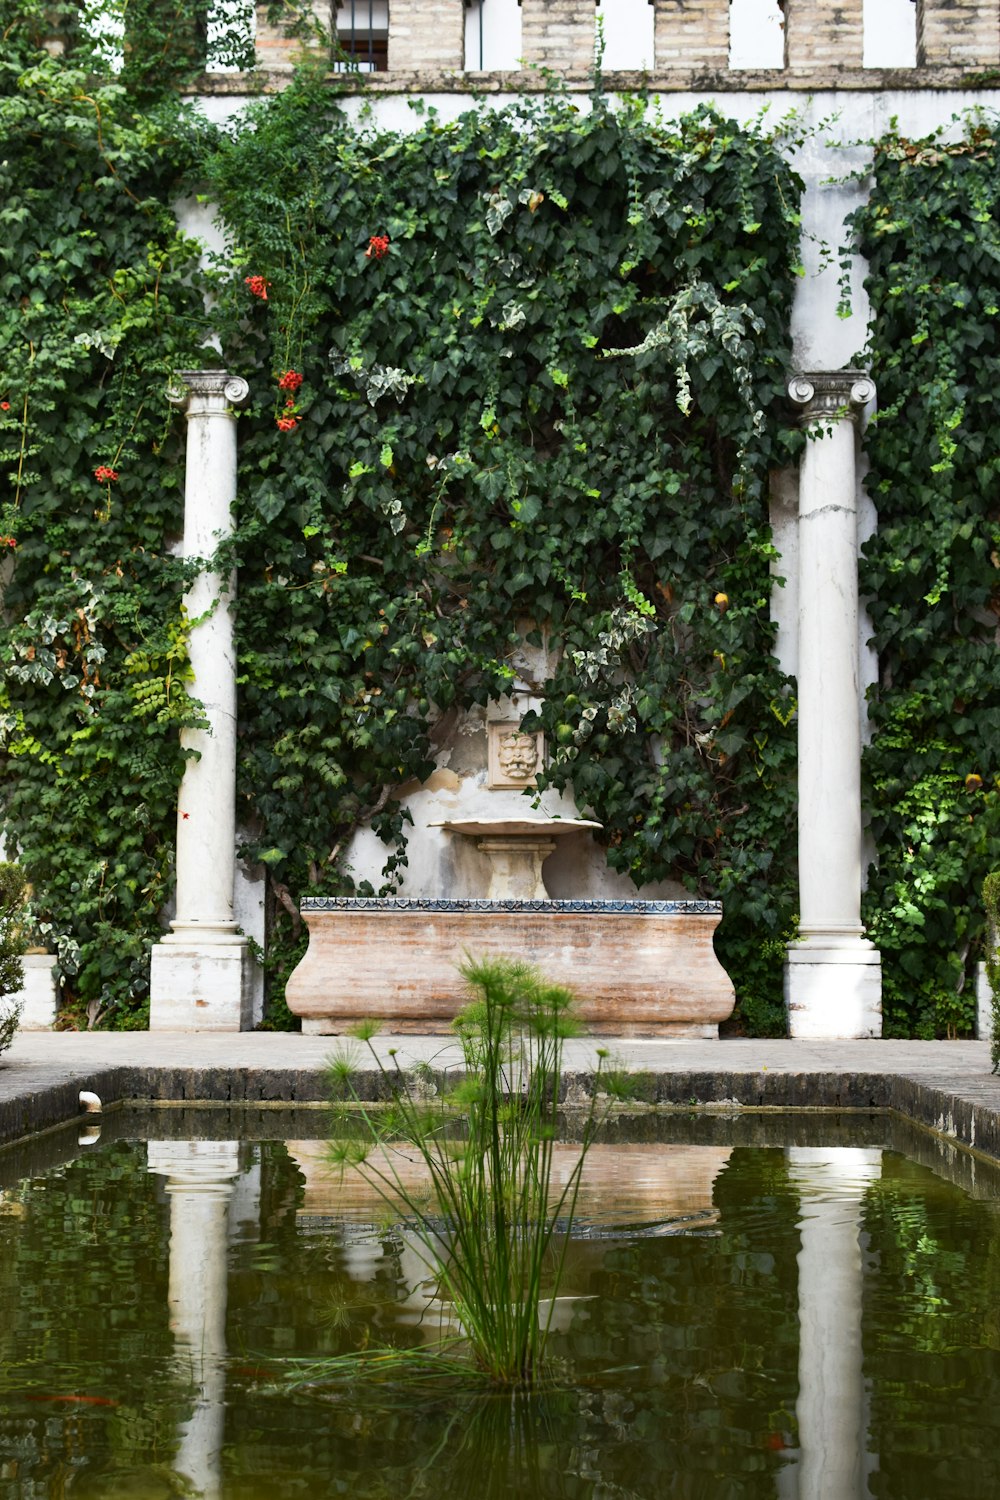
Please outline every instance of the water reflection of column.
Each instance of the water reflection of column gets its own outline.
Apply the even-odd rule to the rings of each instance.
[[[224,1438],[227,1281],[227,1251],[230,1201],[239,1167],[237,1142],[148,1142],[148,1170],[164,1176],[170,1201],[169,1306],[176,1355],[193,1387],[194,1405],[190,1418],[180,1424],[175,1470],[192,1483],[202,1500],[215,1500],[221,1492],[221,1452]]]
[[[788,1150],[790,1177],[801,1196],[800,1249],[798,1257],[799,1347],[799,1393],[796,1407],[800,1448],[797,1500],[862,1500],[869,1495],[865,1458],[867,1444],[862,1338],[862,1265],[859,1235],[863,1199],[868,1185],[880,1174],[881,1150],[865,1148],[792,1148]]]

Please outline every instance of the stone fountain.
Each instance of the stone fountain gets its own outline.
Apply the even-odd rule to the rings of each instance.
[[[309,931],[309,949],[289,980],[285,997],[306,1032],[340,1034],[362,1019],[375,1019],[389,1033],[446,1033],[467,996],[458,969],[466,957],[505,956],[526,960],[576,992],[584,1025],[591,1034],[627,1037],[712,1037],[734,1008],[734,988],[714,953],[713,935],[723,913],[719,902],[684,899],[635,900],[634,889],[607,869],[594,837],[602,827],[550,792],[526,799],[544,759],[542,736],[523,732],[505,704],[496,718],[459,724],[429,781],[398,793],[414,821],[405,895],[307,898],[300,909]],[[542,870],[549,859],[559,885],[580,891],[599,883],[600,900],[552,896]],[[367,851],[362,837],[354,852],[357,872]],[[623,889],[628,893],[611,899],[602,892]]]
[[[475,839],[478,850],[487,856],[490,866],[490,879],[486,895],[489,900],[546,900],[548,896],[542,873],[543,862],[555,851],[557,839],[586,830],[601,830],[602,824],[591,820],[532,817],[499,817],[492,819],[468,819],[446,820],[437,825],[449,832]]]

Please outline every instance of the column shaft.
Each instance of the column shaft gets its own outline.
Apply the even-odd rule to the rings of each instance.
[[[861,738],[858,645],[858,551],[856,418],[875,393],[873,383],[859,371],[845,371],[797,378],[790,385],[790,396],[800,406],[807,440],[800,471],[798,531],[798,815],[800,938],[790,949],[785,985],[791,1035],[814,1038],[877,1036],[881,1029],[881,985],[878,953],[863,934],[860,912],[862,883]]]
[[[799,668],[798,703],[800,918],[802,931],[840,932],[860,937],[861,848],[860,768],[861,738],[858,690],[857,512],[855,498],[855,433],[852,421],[840,419],[826,429],[810,429],[800,475],[799,516]]]
[[[226,1331],[229,1208],[239,1167],[237,1142],[148,1142],[148,1171],[167,1177],[166,1190],[170,1198],[169,1307],[176,1357],[187,1373],[192,1389],[191,1414],[179,1424],[174,1470],[191,1483],[202,1500],[217,1500],[222,1488],[222,1453],[225,1433]]]
[[[173,930],[209,930],[217,941],[234,933],[233,900],[235,829],[236,677],[232,607],[235,580],[208,569],[200,572],[185,595],[185,608],[192,625],[189,643],[193,693],[203,706],[208,727],[182,732],[182,746],[192,753],[185,766],[179,797],[176,841],[177,907]],[[188,559],[209,558],[232,532],[236,482],[236,426],[219,378],[213,379],[219,391],[194,390],[187,404],[187,441],[183,552]]]
[[[152,952],[150,1028],[238,1030],[249,1023],[251,999],[245,938],[238,933],[233,911],[235,864],[236,675],[232,608],[235,580],[206,565],[191,584],[184,601],[191,628],[189,650],[193,676],[191,692],[204,708],[205,727],[183,731],[182,746],[193,753],[186,763],[179,792],[176,841],[176,912],[170,931]],[[248,397],[247,382],[218,371],[184,372],[180,389],[169,399],[186,409],[187,425],[184,538],[185,558],[209,562],[232,532],[236,484],[236,434],[233,407]]]
[[[865,1192],[881,1171],[881,1151],[865,1148],[789,1148],[790,1178],[801,1190],[800,1247],[798,1258],[799,1352],[799,1393],[796,1407],[800,1449],[798,1464],[798,1500],[861,1500],[870,1493],[865,1479],[867,1442],[862,1330],[863,1272],[859,1233]]]

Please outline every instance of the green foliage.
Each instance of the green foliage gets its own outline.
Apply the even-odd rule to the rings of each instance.
[[[86,0],[86,4],[54,5],[47,0],[0,0],[0,37],[4,45],[4,59],[16,67],[23,66],[28,55],[35,62],[51,51],[91,78],[113,73],[136,101],[144,105],[161,101],[177,90],[195,86],[206,70],[252,68],[254,64],[254,0],[228,0],[224,6],[213,5],[210,0]]]
[[[1000,872],[992,871],[986,877],[983,884],[983,902],[987,924],[985,955],[986,974],[991,990],[991,1061],[993,1074],[1000,1071],[1000,955],[997,951],[1000,931]]]
[[[35,888],[36,931],[56,952],[71,1014],[135,1025],[146,999],[148,953],[170,894],[175,792],[183,764],[177,733],[200,712],[188,695],[183,590],[198,564],[179,562],[181,432],[163,397],[171,373],[204,364],[207,337],[219,336],[224,365],[250,378],[255,404],[241,419],[241,531],[220,565],[239,565],[240,798],[248,852],[269,874],[272,999],[300,941],[296,907],[301,894],[355,889],[344,859],[354,831],[369,823],[387,845],[382,890],[395,889],[407,859],[400,785],[427,776],[455,714],[505,693],[525,644],[548,647],[539,720],[555,752],[546,777],[603,822],[609,863],[641,886],[671,877],[727,903],[719,954],[746,990],[749,1021],[771,1031],[781,1020],[776,966],[764,953],[788,928],[794,905],[794,699],[773,657],[765,478],[788,454],[776,413],[787,367],[787,324],[798,238],[798,182],[771,140],[703,109],[669,128],[636,100],[613,112],[599,96],[586,116],[560,97],[443,124],[431,113],[408,135],[351,126],[315,68],[255,107],[239,133],[221,134],[172,96],[207,46],[201,0],[129,7],[121,73],[108,72],[114,48],[91,22],[63,26],[64,56],[48,55],[49,9],[31,0],[0,0],[6,51],[0,64],[0,517],[6,629],[0,719],[4,814]],[[205,270],[198,245],[177,231],[173,202],[196,191],[220,201],[233,245],[227,272]]]
[[[23,970],[21,960],[27,942],[24,920],[24,903],[26,884],[24,873],[17,865],[0,862],[0,1055],[11,1045],[20,1017],[20,1006],[4,1001],[4,997],[17,992],[23,986]]]
[[[640,886],[669,877],[727,901],[719,949],[737,979],[761,942],[784,931],[793,911],[794,702],[773,655],[765,476],[782,451],[772,412],[783,385],[799,184],[768,140],[703,109],[668,130],[636,103],[614,114],[598,99],[587,116],[559,98],[497,112],[472,111],[446,127],[432,115],[409,136],[351,129],[324,86],[306,79],[252,110],[252,127],[222,142],[211,177],[233,235],[238,274],[228,308],[230,362],[254,378],[255,405],[242,421],[240,566],[241,790],[261,829],[251,846],[279,895],[352,890],[342,856],[354,829],[369,820],[388,845],[383,890],[393,890],[405,859],[404,820],[394,789],[429,772],[451,715],[507,691],[523,644],[549,649],[539,719],[555,752],[546,776],[604,824],[608,861]]]
[[[453,1310],[479,1370],[498,1386],[531,1386],[543,1371],[545,1347],[570,1239],[583,1165],[599,1124],[593,1097],[578,1129],[579,1151],[563,1181],[553,1180],[553,1150],[557,1140],[563,1041],[575,1032],[572,995],[523,963],[505,959],[469,960],[461,970],[475,997],[454,1022],[463,1050],[464,1079],[448,1093],[430,1097],[424,1080],[381,1062],[371,1043],[373,1027],[359,1029],[390,1091],[391,1105],[385,1112],[366,1109],[352,1089],[353,1059],[335,1061],[331,1079],[337,1099],[348,1102],[352,1118],[360,1113],[365,1135],[333,1142],[330,1159],[343,1170],[356,1170],[415,1231],[419,1254],[436,1282],[438,1294]],[[423,1192],[396,1166],[412,1160],[406,1149],[414,1147],[429,1179]]]
[[[164,399],[164,385],[173,369],[204,363],[205,318],[199,245],[178,232],[171,206],[200,150],[204,126],[179,105],[138,111],[120,83],[97,80],[74,63],[31,51],[31,37],[14,27],[0,63],[0,526],[3,537],[4,680],[0,692],[0,751],[5,823],[32,880],[36,935],[57,953],[71,1012],[94,1019],[133,1012],[147,994],[148,947],[159,931],[171,884],[171,850],[181,756],[177,730],[199,716],[184,687],[188,672],[181,595],[189,569],[170,554],[181,527],[181,446]]]
[[[890,137],[875,149],[875,190],[855,218],[858,246],[871,263],[867,286],[875,313],[870,346],[871,368],[879,389],[879,414],[868,431],[869,489],[879,510],[879,530],[865,548],[861,575],[880,659],[880,681],[869,710],[876,732],[864,758],[872,829],[878,853],[865,904],[865,925],[882,953],[885,1034],[928,1036],[968,1032],[975,1008],[974,964],[983,954],[984,925],[979,896],[985,875],[1000,863],[1000,764],[1000,659],[997,648],[1000,607],[1000,465],[995,442],[995,361],[1000,348],[1000,167],[994,140],[975,122],[957,145]]]
[[[26,891],[26,878],[22,869],[14,864],[0,862],[0,996],[19,990],[23,983],[21,959],[27,944],[24,917],[24,906]]]

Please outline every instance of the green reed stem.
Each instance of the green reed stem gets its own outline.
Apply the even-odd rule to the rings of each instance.
[[[421,1257],[436,1279],[439,1297],[451,1303],[477,1368],[499,1386],[531,1387],[541,1369],[577,1204],[584,1162],[599,1125],[593,1095],[584,1122],[579,1152],[565,1184],[555,1196],[552,1178],[565,1038],[577,1032],[572,993],[548,982],[530,966],[507,958],[467,962],[462,971],[474,997],[454,1022],[464,1055],[464,1080],[449,1092],[428,1102],[417,1076],[382,1064],[371,1045],[372,1027],[359,1029],[391,1091],[392,1105],[386,1113],[366,1109],[354,1090],[350,1068],[342,1059],[333,1065],[341,1107],[361,1117],[363,1140],[334,1143],[332,1157],[343,1169],[357,1169],[392,1209],[413,1224]],[[414,1148],[426,1168],[436,1207],[430,1211],[397,1171],[395,1156]],[[547,1314],[540,1316],[542,1298],[551,1297]]]

